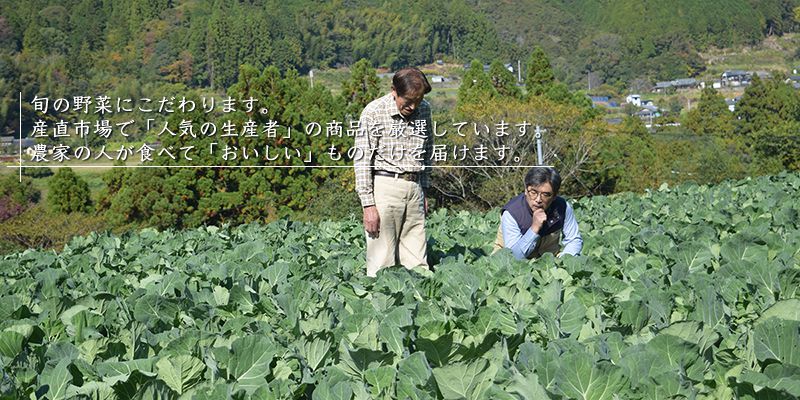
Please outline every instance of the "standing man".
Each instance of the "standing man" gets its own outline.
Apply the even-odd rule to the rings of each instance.
[[[579,255],[583,244],[572,206],[563,198],[557,195],[561,184],[561,178],[557,171],[550,167],[534,167],[525,175],[525,192],[511,199],[501,210],[501,223],[495,244],[495,251],[504,248],[509,248],[517,259],[527,259],[539,258],[543,254],[548,252],[560,256],[564,254]],[[559,252],[561,243],[563,250]]]
[[[366,263],[368,276],[375,277],[379,269],[400,263],[407,268],[418,266],[427,267],[427,244],[425,230],[425,216],[427,212],[427,192],[430,185],[430,177],[433,143],[431,112],[429,103],[422,98],[432,89],[424,74],[417,68],[410,67],[399,70],[394,74],[390,93],[373,101],[366,106],[360,117],[358,134],[355,140],[356,153],[355,162],[356,189],[362,206],[367,248]]]

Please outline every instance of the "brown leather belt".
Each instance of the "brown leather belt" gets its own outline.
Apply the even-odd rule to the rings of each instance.
[[[413,172],[397,173],[381,170],[375,170],[373,175],[380,176],[393,177],[393,178],[416,182],[418,179],[418,172]]]

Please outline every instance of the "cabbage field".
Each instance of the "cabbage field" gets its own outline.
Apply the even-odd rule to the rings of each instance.
[[[61,252],[29,250],[0,259],[0,398],[7,399],[588,399],[793,399],[800,396],[800,175],[784,174],[711,186],[664,187],[644,193],[582,199],[573,203],[584,239],[583,256],[554,259],[551,255],[534,262],[517,261],[506,251],[489,255],[500,215],[438,211],[428,218],[429,250],[435,272],[390,268],[374,279],[364,276],[364,235],[359,221],[301,223],[282,220],[271,224],[161,232],[149,229],[120,236],[96,233],[73,239]]]

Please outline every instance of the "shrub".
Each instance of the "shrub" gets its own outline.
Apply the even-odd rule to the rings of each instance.
[[[93,231],[105,230],[106,224],[101,216],[77,213],[65,214],[47,208],[41,205],[37,205],[28,209],[14,218],[0,223],[0,255],[29,248],[59,248],[69,241],[74,235],[85,235]]]
[[[20,214],[34,204],[40,200],[40,191],[33,187],[32,179],[25,178],[20,182],[18,176],[11,174],[0,176],[0,221],[4,221],[10,218]]]
[[[340,220],[352,218],[360,219],[362,216],[362,208],[358,197],[354,190],[353,173],[339,177],[335,177],[320,186],[306,208],[305,214],[304,212],[300,218],[312,221],[333,220]]]
[[[80,212],[87,212],[91,210],[91,200],[89,187],[87,182],[76,175],[71,168],[60,168],[50,181],[49,185],[50,191],[47,198],[47,202],[52,210],[63,213]]]
[[[28,167],[22,169],[22,175],[32,178],[43,178],[48,177],[54,175],[52,169],[48,168],[26,168]]]

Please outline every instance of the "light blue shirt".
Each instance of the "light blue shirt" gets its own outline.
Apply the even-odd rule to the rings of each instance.
[[[501,216],[501,226],[505,248],[509,248],[517,259],[525,259],[532,252],[540,236],[529,227],[523,235],[520,231],[519,226],[514,218],[508,211],[504,211]],[[569,254],[574,256],[579,255],[582,248],[582,238],[571,205],[567,202],[566,207],[564,223],[562,230],[562,239],[561,243],[563,249],[559,254],[559,258],[565,254]]]

